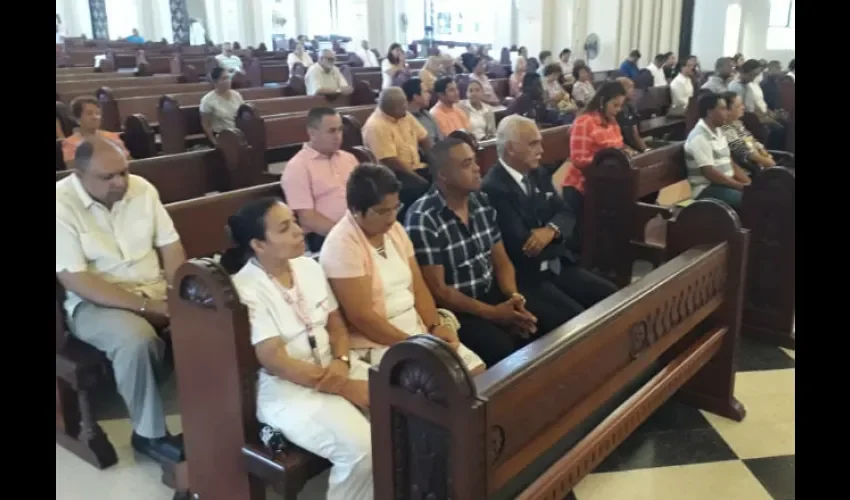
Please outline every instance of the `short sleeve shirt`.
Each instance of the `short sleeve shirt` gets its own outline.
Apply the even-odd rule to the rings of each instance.
[[[388,158],[396,158],[406,167],[413,170],[425,167],[425,164],[420,161],[418,147],[420,141],[426,138],[428,134],[424,127],[408,112],[403,118],[395,119],[376,109],[374,113],[368,118],[363,128],[363,137],[365,145],[373,152],[379,161]]]
[[[235,128],[235,119],[238,109],[244,102],[240,93],[230,89],[228,97],[224,97],[213,91],[211,91],[202,97],[200,104],[199,111],[203,114],[208,114],[211,118],[211,127],[214,133],[218,133],[229,128]]]

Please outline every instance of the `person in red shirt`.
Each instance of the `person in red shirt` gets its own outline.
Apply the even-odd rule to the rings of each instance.
[[[627,92],[620,82],[612,81],[602,85],[586,106],[584,111],[573,124],[570,134],[570,165],[563,182],[563,200],[575,212],[577,227],[580,222],[583,203],[585,180],[583,170],[592,164],[595,154],[602,149],[611,148],[623,148],[633,154],[625,145],[616,117],[625,103]],[[579,229],[575,228],[573,237],[578,241]]]

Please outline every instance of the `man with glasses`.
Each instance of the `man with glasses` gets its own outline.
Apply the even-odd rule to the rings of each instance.
[[[326,49],[322,51],[318,64],[311,65],[305,75],[305,82],[308,95],[324,95],[328,96],[341,94],[348,95],[352,93],[352,88],[345,79],[341,72],[335,65],[336,58],[332,50]]]

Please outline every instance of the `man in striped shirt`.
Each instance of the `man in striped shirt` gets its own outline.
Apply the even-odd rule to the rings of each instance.
[[[749,177],[732,161],[729,146],[720,128],[727,122],[728,112],[726,101],[722,95],[712,93],[701,96],[699,100],[700,120],[688,136],[685,145],[685,153],[688,178],[695,199],[710,198],[725,202],[737,210],[741,205],[743,187],[750,183]]]

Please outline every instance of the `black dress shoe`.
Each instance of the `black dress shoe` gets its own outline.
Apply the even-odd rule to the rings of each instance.
[[[182,462],[185,458],[184,452],[182,435],[174,436],[169,434],[160,438],[147,438],[140,436],[134,432],[131,438],[131,444],[134,450],[138,453],[146,456],[159,463],[169,462],[174,463]]]

